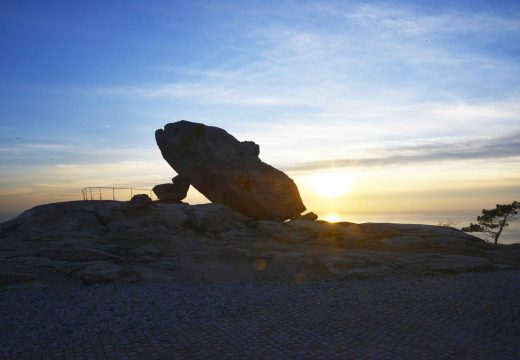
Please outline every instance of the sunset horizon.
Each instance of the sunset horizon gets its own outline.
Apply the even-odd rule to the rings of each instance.
[[[126,1],[2,0],[0,10],[0,359],[339,359],[520,359],[520,1],[422,0],[162,0]]]
[[[223,4],[200,2],[133,4],[120,13],[115,6],[95,4],[84,9],[71,4],[35,5],[9,3],[2,5],[3,47],[1,96],[0,179],[0,220],[5,220],[30,207],[48,202],[80,200],[83,187],[151,188],[177,175],[161,157],[152,135],[167,123],[184,119],[224,128],[241,141],[250,140],[260,145],[260,159],[286,172],[297,184],[306,207],[323,218],[333,213],[343,220],[356,213],[478,211],[520,198],[520,71],[516,41],[520,33],[519,8],[509,1],[490,6],[483,2],[429,5],[406,1],[394,3],[280,2],[245,3],[239,1]],[[193,204],[208,201],[192,188],[186,201]]]

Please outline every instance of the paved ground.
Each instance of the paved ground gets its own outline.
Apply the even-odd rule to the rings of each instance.
[[[128,318],[128,328],[108,324],[98,335],[90,334],[82,340],[59,346],[43,343],[44,334],[35,332],[39,324],[29,324],[21,314],[23,307],[13,306],[12,315],[4,311],[2,315],[7,320],[1,334],[9,353],[2,358],[11,359],[210,359],[274,359],[520,359],[520,272],[494,272],[450,276],[389,278],[380,280],[329,281],[320,283],[286,284],[282,283],[189,285],[187,290],[177,283],[168,293],[169,285],[134,285],[117,287],[92,287],[90,301],[97,301],[96,311],[104,312],[103,301],[121,302],[120,297],[136,297],[138,292],[144,291],[143,298],[164,296],[175,300],[166,309],[159,307],[154,310],[136,300],[131,308],[123,307],[133,315],[115,309],[114,317]],[[25,301],[29,293],[8,290],[0,293],[0,306],[15,298]],[[31,334],[31,347],[27,346],[28,337],[18,333],[24,329]],[[48,309],[42,302],[47,295],[40,295],[38,305]],[[66,344],[68,336],[54,329]],[[136,316],[153,322],[135,323]],[[92,327],[85,319],[78,326]],[[13,325],[17,315],[23,324]],[[73,296],[67,290],[58,296]],[[40,322],[37,314],[33,321]],[[97,316],[94,310],[90,317]]]

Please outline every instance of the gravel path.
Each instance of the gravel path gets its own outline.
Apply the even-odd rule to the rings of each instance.
[[[5,289],[0,291],[0,354],[9,359],[29,357],[78,359],[101,358],[280,358],[441,359],[520,359],[520,271],[508,272],[470,273],[453,276],[415,277],[389,277],[381,279],[331,281],[294,284],[269,282],[226,284],[187,284],[171,283],[43,289]]]

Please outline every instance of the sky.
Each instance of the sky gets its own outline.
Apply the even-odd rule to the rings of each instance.
[[[343,219],[356,212],[475,211],[520,199],[520,3],[513,1],[358,2],[354,1],[63,1],[0,1],[0,220],[40,203],[81,199],[84,186],[152,187],[169,181],[176,174],[161,157],[153,133],[167,123],[184,119],[223,128],[240,140],[252,140],[260,145],[260,159],[286,172],[296,181],[306,207],[324,217],[337,212]],[[187,200],[195,204],[205,199],[192,189]]]

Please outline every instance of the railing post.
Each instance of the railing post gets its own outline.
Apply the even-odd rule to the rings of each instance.
[[[115,202],[115,191],[114,187],[112,187],[113,193],[113,199]]]
[[[131,198],[132,200],[133,194],[133,190],[134,189],[130,188]]]
[[[102,200],[101,187],[98,187],[99,192],[99,196],[100,200]]]
[[[93,200],[92,189],[92,187],[88,188],[90,189],[90,196],[91,200]]]

